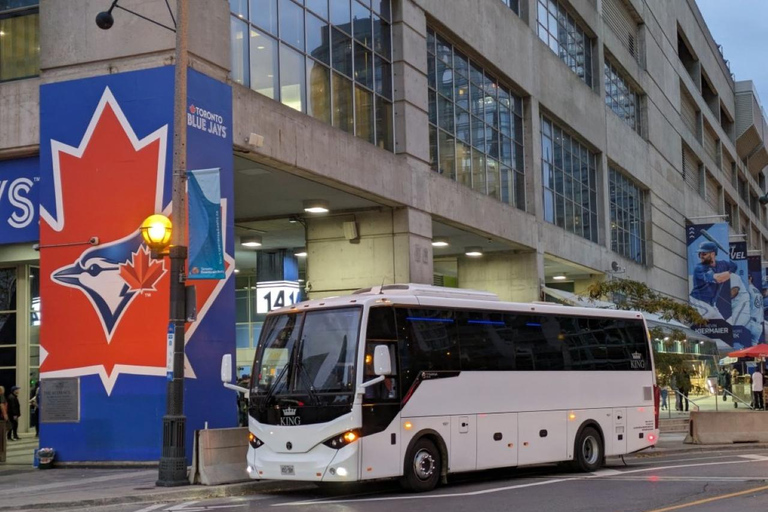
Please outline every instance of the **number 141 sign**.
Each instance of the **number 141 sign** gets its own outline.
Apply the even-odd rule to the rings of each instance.
[[[299,283],[294,281],[273,281],[269,282],[258,282],[256,288],[256,313],[267,313],[272,310],[292,305],[298,300],[299,292]]]

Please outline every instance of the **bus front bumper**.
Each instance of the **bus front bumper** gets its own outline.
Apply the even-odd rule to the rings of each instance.
[[[256,449],[249,447],[247,459],[248,463],[248,472],[251,479],[287,480],[292,481],[336,482],[355,481],[359,479],[358,460],[358,450],[359,442],[354,442],[338,450],[319,444],[306,453],[280,453],[272,451],[266,444]]]

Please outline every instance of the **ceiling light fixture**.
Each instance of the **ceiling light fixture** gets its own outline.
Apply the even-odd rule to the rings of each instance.
[[[561,273],[553,276],[553,280],[560,281],[566,280],[567,277],[565,273]]]
[[[449,246],[449,243],[448,238],[444,237],[434,237],[432,241],[432,246],[435,247],[445,247]]]
[[[310,213],[328,213],[329,209],[329,205],[328,201],[324,200],[316,199],[310,200],[303,200],[303,208],[305,212]]]
[[[471,257],[480,257],[483,255],[483,251],[481,247],[477,246],[473,246],[469,247],[466,247],[465,251],[465,255]]]
[[[258,247],[262,246],[262,237],[258,235],[250,235],[241,237],[241,245],[245,247]]]
[[[307,252],[306,248],[302,247],[303,248],[299,248],[294,251],[294,256],[299,257],[305,257],[307,256]]]

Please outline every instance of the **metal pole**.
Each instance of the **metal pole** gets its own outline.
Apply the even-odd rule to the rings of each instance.
[[[159,463],[159,474],[156,485],[168,487],[188,484],[185,448],[185,419],[183,404],[185,331],[185,266],[187,254],[186,239],[186,127],[187,78],[188,60],[187,36],[188,28],[188,0],[176,0],[177,21],[175,57],[174,136],[173,144],[172,207],[173,227],[170,254],[170,303],[169,320],[174,326],[173,357],[173,379],[168,382],[166,412],[163,418],[163,437],[162,454]]]

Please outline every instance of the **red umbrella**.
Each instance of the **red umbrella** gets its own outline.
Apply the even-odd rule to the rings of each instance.
[[[733,357],[741,358],[742,357],[768,357],[768,344],[760,344],[753,346],[742,349],[729,353],[728,356]]]

